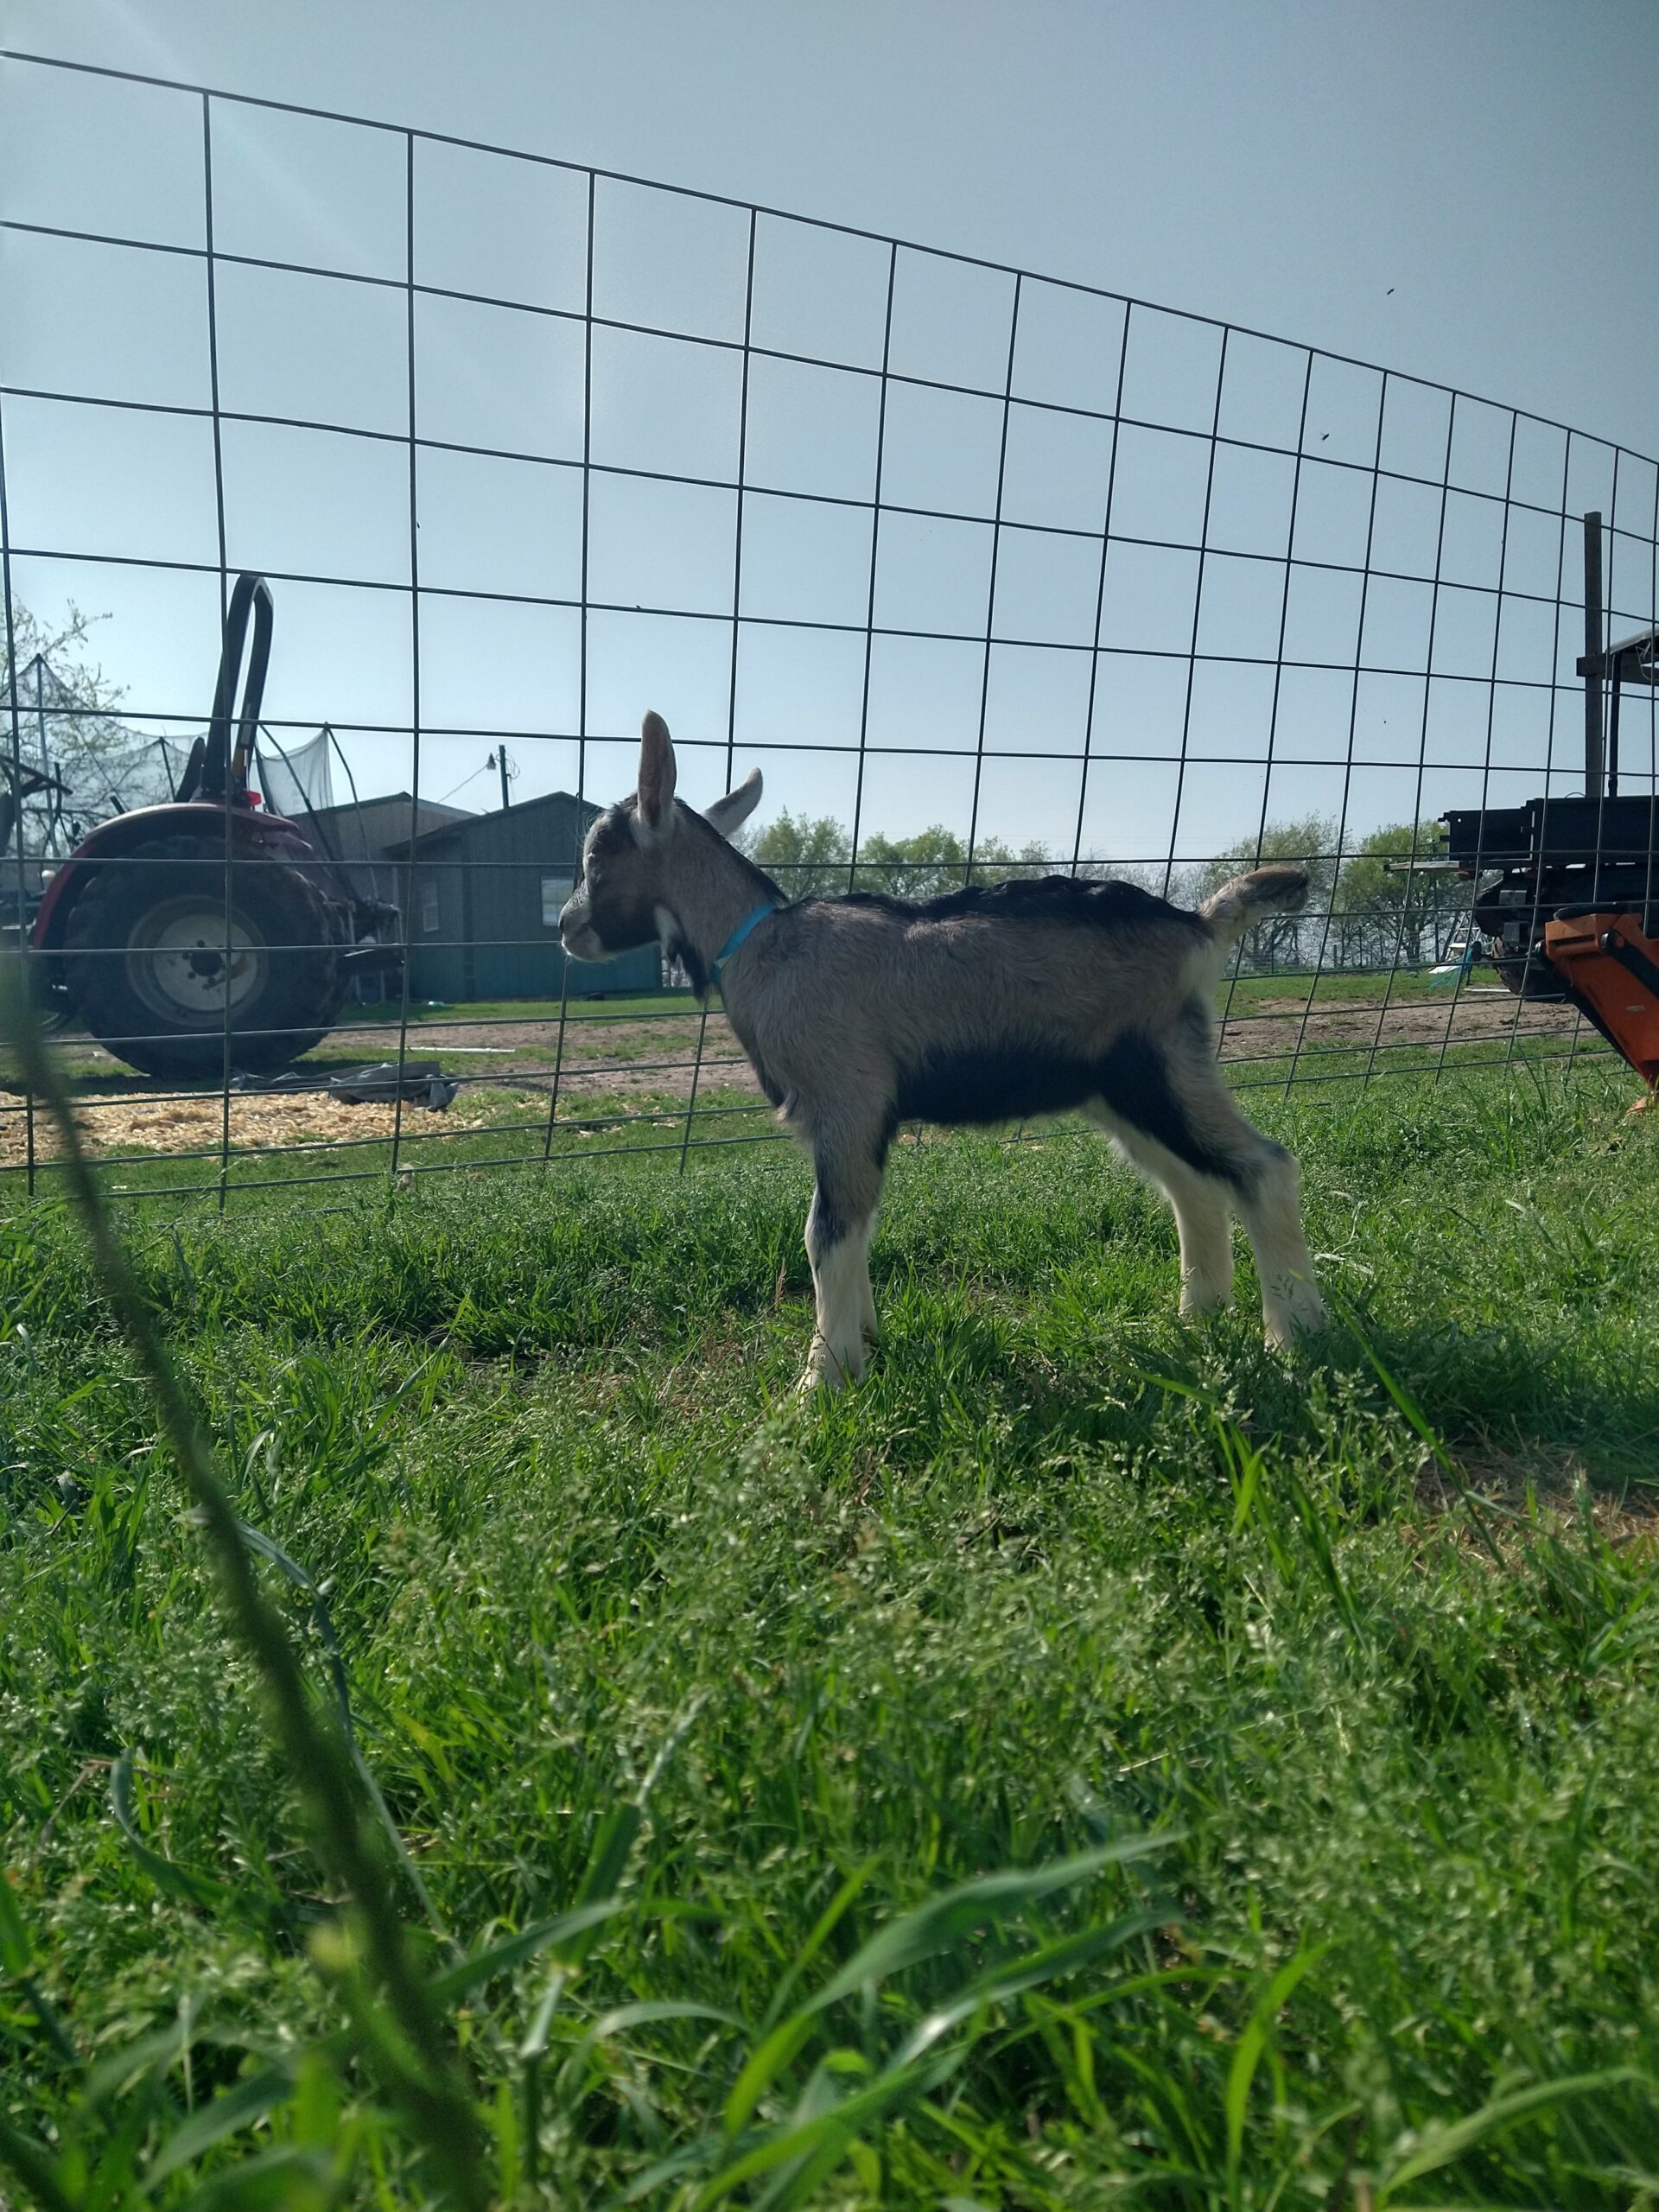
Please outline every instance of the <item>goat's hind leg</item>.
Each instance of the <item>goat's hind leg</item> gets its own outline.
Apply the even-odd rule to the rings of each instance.
[[[862,1134],[823,1133],[814,1142],[817,1185],[806,1228],[806,1246],[815,1282],[816,1322],[810,1355],[799,1388],[804,1392],[822,1386],[833,1389],[862,1376],[866,1363],[866,1338],[874,1334],[874,1311],[868,1273],[868,1254],[882,1173],[880,1140]]]
[[[1179,1236],[1181,1289],[1179,1311],[1183,1318],[1192,1319],[1218,1311],[1231,1304],[1234,1269],[1231,1196],[1226,1185],[1214,1178],[1200,1174],[1166,1153],[1159,1163],[1141,1163],[1165,1192],[1174,1213]]]
[[[1160,1142],[1116,1115],[1096,1107],[1090,1116],[1111,1132],[1119,1147],[1135,1166],[1162,1192],[1174,1212],[1179,1237],[1181,1285],[1180,1312],[1184,1318],[1196,1318],[1225,1307],[1231,1300],[1234,1265],[1231,1236],[1233,1192],[1225,1180],[1198,1172]]]
[[[1255,1143],[1241,1176],[1239,1209],[1254,1249],[1262,1287],[1264,1332],[1270,1345],[1287,1350],[1300,1337],[1324,1327],[1326,1318],[1304,1235],[1300,1215],[1299,1170],[1293,1157],[1284,1147],[1251,1130]]]
[[[1132,1160],[1164,1189],[1176,1211],[1181,1237],[1184,1314],[1224,1302],[1231,1275],[1230,1215],[1236,1211],[1251,1240],[1262,1286],[1264,1332],[1269,1344],[1282,1349],[1324,1325],[1325,1317],[1301,1227],[1299,1174],[1292,1155],[1248,1122],[1220,1076],[1201,1024],[1192,1023],[1160,1055],[1162,1065],[1149,1074],[1144,1069],[1132,1093],[1125,1085],[1098,1115]]]
[[[1173,1071],[1184,1121],[1193,1141],[1222,1168],[1253,1249],[1261,1285],[1264,1333],[1269,1344],[1283,1350],[1325,1325],[1325,1314],[1301,1224],[1300,1171],[1289,1151],[1256,1129],[1241,1111],[1214,1062],[1207,1057],[1177,1062]]]

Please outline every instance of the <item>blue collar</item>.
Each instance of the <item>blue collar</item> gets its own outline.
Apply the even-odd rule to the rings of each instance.
[[[720,984],[723,968],[755,929],[779,910],[772,904],[763,904],[751,912],[734,930],[710,965],[710,975],[715,983]]]

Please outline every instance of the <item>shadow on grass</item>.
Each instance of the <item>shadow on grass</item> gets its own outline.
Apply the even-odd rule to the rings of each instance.
[[[1545,1344],[1517,1326],[1465,1332],[1445,1325],[1393,1325],[1362,1312],[1349,1327],[1339,1321],[1287,1357],[1265,1350],[1250,1313],[1235,1311],[1199,1329],[1130,1317],[1107,1334],[1077,1313],[1057,1333],[1052,1306],[1032,1316],[1001,1313],[963,1294],[894,1319],[864,1387],[905,1413],[888,1453],[893,1465],[918,1468],[976,1439],[998,1438],[1001,1450],[1023,1466],[1059,1470],[1107,1448],[1128,1455],[1155,1454],[1172,1402],[1200,1425],[1218,1417],[1278,1456],[1327,1464],[1346,1459],[1350,1475],[1375,1455],[1414,1479],[1446,1455],[1452,1484],[1565,1494],[1580,1481],[1634,1508],[1659,1505],[1659,1379],[1619,1357],[1625,1342],[1616,1321],[1593,1336],[1581,1331]],[[1372,1491],[1375,1471],[1367,1469],[1360,1490]]]

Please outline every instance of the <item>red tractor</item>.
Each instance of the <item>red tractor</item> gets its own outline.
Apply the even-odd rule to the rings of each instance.
[[[230,600],[209,732],[193,746],[174,801],[118,814],[90,832],[48,880],[29,940],[38,1001],[62,1020],[80,1022],[113,1055],[149,1075],[188,1078],[276,1071],[315,1046],[336,1023],[356,972],[401,964],[400,917],[396,907],[358,897],[345,870],[250,789],[273,621],[272,594],[262,576],[239,575]],[[251,615],[254,632],[240,714],[232,718]]]

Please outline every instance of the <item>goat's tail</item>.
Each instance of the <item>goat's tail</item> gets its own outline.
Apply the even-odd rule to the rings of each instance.
[[[1306,869],[1287,864],[1268,865],[1229,881],[1205,900],[1199,910],[1220,949],[1230,948],[1255,925],[1274,915],[1299,912],[1306,903],[1310,880]]]

